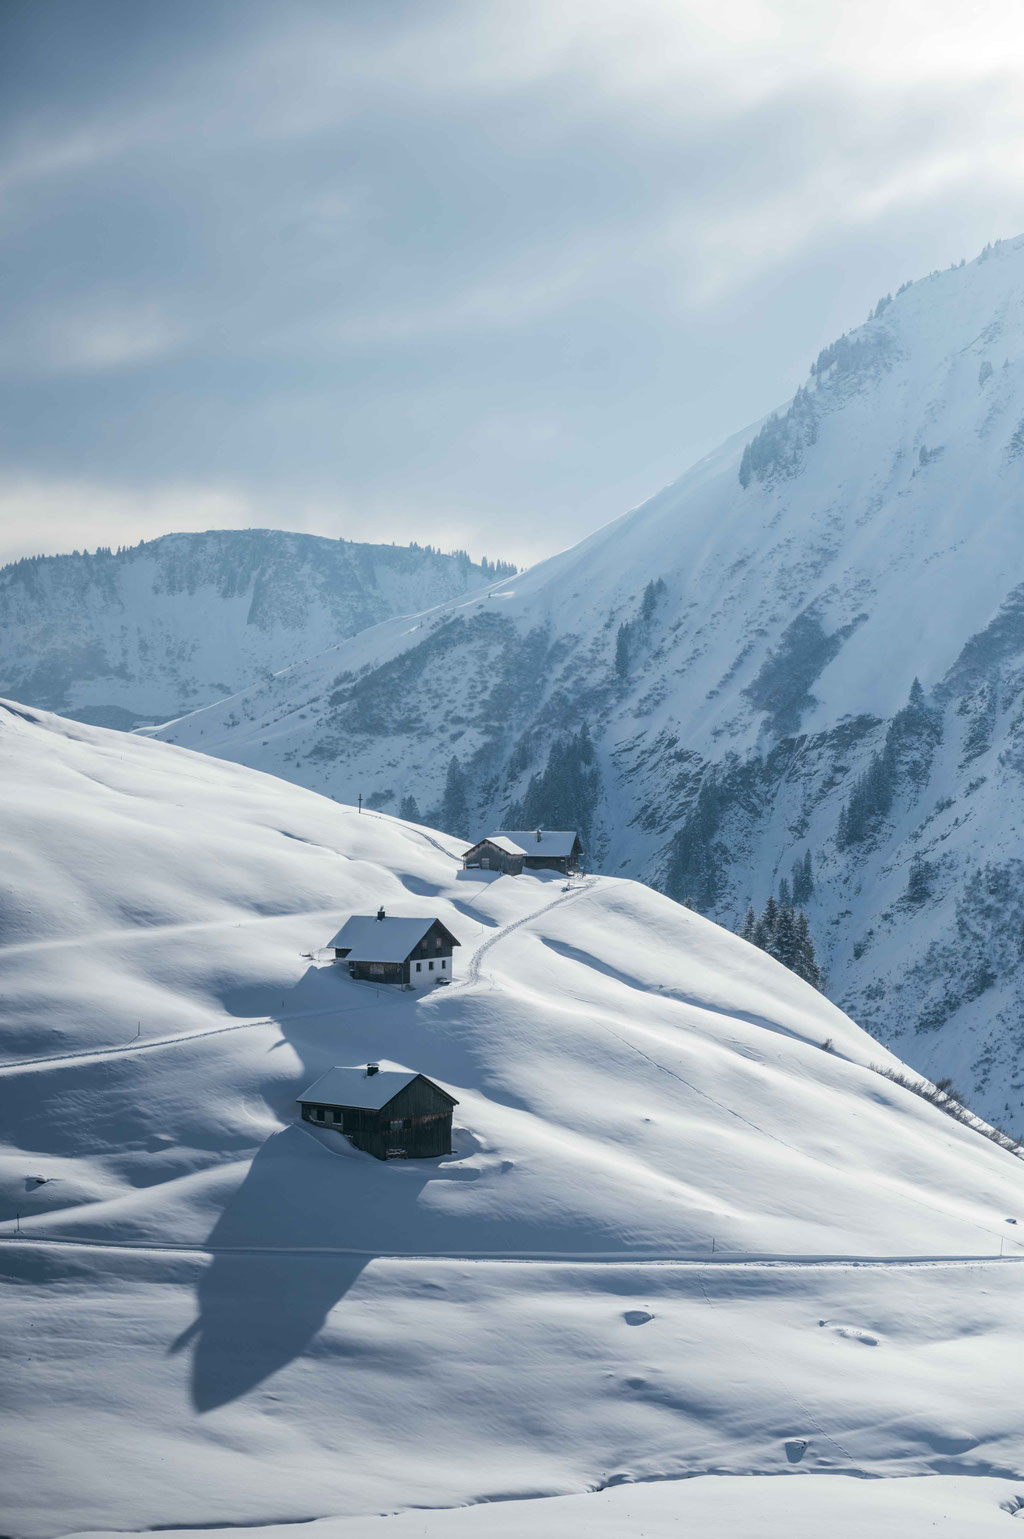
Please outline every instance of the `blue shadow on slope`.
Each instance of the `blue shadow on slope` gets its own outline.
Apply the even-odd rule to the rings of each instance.
[[[197,1287],[198,1318],[170,1347],[173,1354],[193,1344],[191,1391],[194,1408],[202,1414],[241,1397],[303,1352],[335,1306],[355,1283],[372,1255],[330,1253],[340,1243],[336,1227],[325,1221],[324,1199],[330,1202],[334,1160],[323,1150],[326,1182],[316,1161],[305,1158],[308,1135],[293,1126],[269,1138],[256,1155],[245,1178],[218,1219],[208,1241],[213,1256]],[[434,1173],[437,1162],[430,1161],[414,1174],[415,1197]],[[369,1158],[352,1152],[353,1164]]]

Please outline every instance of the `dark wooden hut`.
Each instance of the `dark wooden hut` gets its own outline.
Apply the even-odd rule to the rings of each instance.
[[[424,1075],[408,1070],[380,1070],[375,1063],[362,1067],[333,1067],[297,1098],[303,1120],[342,1132],[355,1146],[381,1160],[396,1158],[432,1158],[451,1153],[452,1110],[459,1102]]]
[[[492,835],[480,841],[465,852],[462,857],[464,869],[475,869],[492,870],[511,875],[518,875],[522,873],[524,852],[513,840],[501,835]]]

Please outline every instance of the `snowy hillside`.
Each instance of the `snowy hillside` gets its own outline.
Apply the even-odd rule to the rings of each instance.
[[[377,546],[269,530],[231,530],[167,536],[120,550],[28,559],[0,569],[0,692],[106,726],[130,727],[141,721],[157,722],[214,701],[384,619],[479,587],[497,575],[492,565],[416,547]]]
[[[1023,1132],[1024,870],[1017,825],[1024,827],[1024,558],[1020,519],[1024,450],[1024,240],[999,244],[971,263],[908,285],[858,330],[824,351],[789,409],[735,438],[660,495],[567,553],[477,596],[378,627],[215,708],[167,727],[164,736],[350,799],[359,791],[394,809],[407,796],[463,834],[511,823],[582,826],[597,870],[640,876],[732,927],[810,852],[815,888],[806,906],[832,996],[932,1077],[949,1076],[990,1115]]]
[[[352,808],[214,758],[9,706],[0,711],[2,777],[0,1262],[6,1277],[5,1531],[27,1538],[93,1530],[252,1525],[593,1490],[612,1484],[702,1474],[987,1475],[976,1509],[1010,1500],[1024,1451],[1018,1368],[1024,1333],[1018,1262],[1024,1164],[875,1071],[888,1055],[823,997],[749,945],[633,881],[462,872],[457,839]],[[295,1095],[328,1067],[375,1062],[425,1072],[458,1099],[453,1155],[434,1162],[379,1163],[333,1134],[295,1125]],[[315,958],[345,917],[383,904],[392,915],[434,914],[459,937],[454,985],[425,994],[380,991]]]

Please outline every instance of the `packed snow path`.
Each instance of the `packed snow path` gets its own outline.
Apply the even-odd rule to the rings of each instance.
[[[523,1253],[519,1252],[378,1251],[339,1246],[274,1247],[198,1245],[168,1241],[99,1240],[63,1235],[44,1235],[11,1228],[0,1234],[0,1242],[9,1247],[53,1246],[111,1252],[136,1252],[146,1255],[177,1254],[196,1256],[246,1256],[296,1260],[356,1257],[377,1261],[423,1263],[446,1262],[571,1268],[618,1268],[625,1272],[650,1268],[685,1269],[696,1273],[733,1268],[783,1270],[790,1268],[806,1269],[915,1268],[994,1266],[1024,1262],[1024,1255],[970,1254],[951,1256],[738,1256],[719,1254],[700,1256],[674,1254],[566,1252]]]
[[[505,925],[475,948],[469,959],[462,987],[472,986],[480,981],[482,960],[490,951],[516,931],[532,924],[542,916],[577,899],[582,893],[595,887],[599,879],[594,876],[584,880],[567,892],[539,907],[535,911]]]

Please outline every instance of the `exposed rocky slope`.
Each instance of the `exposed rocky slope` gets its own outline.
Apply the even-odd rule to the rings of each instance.
[[[161,721],[214,701],[385,618],[466,592],[508,571],[422,548],[362,544],[270,530],[240,530],[170,535],[121,550],[26,559],[0,569],[0,692],[95,723],[119,727]]]
[[[659,496],[562,555],[475,598],[372,630],[232,700],[166,729],[169,739],[268,769],[348,799],[360,791],[394,807],[408,794],[452,830],[475,834],[498,822],[583,825],[596,867],[642,876],[732,926],[811,850],[814,889],[806,903],[832,997],[931,1076],[949,1075],[991,1115],[1024,1128],[1024,624],[1024,241],[1013,241],[886,297],[866,324],[824,351],[789,408],[727,444]]]

